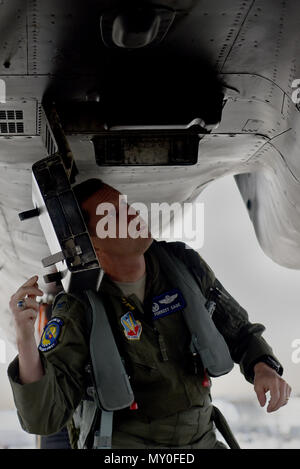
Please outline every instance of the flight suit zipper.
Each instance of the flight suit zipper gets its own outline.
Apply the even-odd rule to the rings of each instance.
[[[168,361],[167,349],[163,336],[154,325],[152,328],[157,338],[158,343],[162,361],[164,362]]]

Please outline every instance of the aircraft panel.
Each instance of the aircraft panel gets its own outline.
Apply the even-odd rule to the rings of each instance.
[[[0,76],[6,83],[6,103],[0,103],[0,189],[2,269],[0,275],[6,275],[12,287],[20,283],[24,272],[29,275],[49,252],[36,219],[20,224],[16,213],[32,208],[30,168],[34,162],[57,150],[57,145],[42,108],[42,101],[56,101],[64,119],[63,124],[79,170],[78,181],[97,175],[126,193],[131,201],[154,202],[192,202],[212,181],[229,174],[235,174],[261,246],[270,257],[280,264],[295,268],[300,268],[298,237],[300,164],[298,156],[299,140],[299,110],[291,98],[293,80],[300,77],[299,49],[300,9],[294,0],[276,2],[269,0],[194,0],[161,1],[162,5],[178,10],[165,38],[156,46],[131,51],[105,46],[101,34],[108,35],[108,28],[100,32],[100,17],[103,13],[107,21],[109,9],[124,5],[125,1],[115,1],[27,0],[3,0],[0,4]],[[219,119],[221,124],[210,133],[199,132],[199,151],[197,164],[190,166],[126,166],[97,166],[91,138],[102,131],[105,124],[112,125],[186,125],[194,118],[210,120],[213,128]],[[91,124],[81,105],[96,104],[98,119]],[[9,265],[13,261],[18,271]]]
[[[26,2],[19,0],[2,0],[0,4],[0,75],[6,76],[9,75],[20,75],[28,73],[27,64],[27,32],[26,9]]]
[[[270,91],[270,99],[274,88],[278,86],[290,95],[292,81],[300,76],[300,65],[298,60],[300,51],[299,37],[300,17],[300,12],[298,3],[294,1],[288,1],[257,0],[252,2],[252,6],[246,18],[233,47],[228,55],[221,72],[233,73],[231,72],[250,73],[257,74],[270,80],[273,85]]]

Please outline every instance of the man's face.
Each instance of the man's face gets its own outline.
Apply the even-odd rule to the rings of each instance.
[[[153,240],[148,230],[148,226],[133,208],[128,206],[126,199],[120,192],[108,185],[104,184],[104,186],[90,197],[82,204],[82,208],[89,214],[89,218],[88,229],[96,251],[108,254],[123,256],[127,255],[143,254],[151,244]]]

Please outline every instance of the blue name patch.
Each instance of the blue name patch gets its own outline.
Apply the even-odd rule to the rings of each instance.
[[[172,289],[174,290],[169,291],[158,296],[153,298],[152,307],[152,319],[154,320],[159,319],[170,314],[182,309],[186,306],[186,302],[181,292],[177,289]]]

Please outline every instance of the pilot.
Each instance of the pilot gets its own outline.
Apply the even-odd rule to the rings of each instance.
[[[144,234],[137,237],[130,234],[129,225],[139,214],[128,215],[125,228],[126,236],[121,236],[120,192],[99,180],[91,179],[73,187],[86,222],[97,256],[105,273],[98,293],[103,300],[120,354],[124,360],[135,398],[135,405],[113,413],[112,448],[125,449],[179,448],[188,449],[225,449],[226,445],[217,440],[211,394],[211,381],[201,362],[190,349],[191,335],[183,315],[184,309],[190,314],[199,314],[191,309],[191,299],[183,283],[193,282],[191,265],[197,278],[196,296],[199,289],[215,308],[211,313],[214,326],[224,339],[233,361],[238,364],[247,381],[253,384],[260,406],[266,405],[266,392],[271,391],[267,411],[272,413],[287,403],[292,389],[281,377],[283,370],[271,348],[262,337],[264,326],[249,322],[247,312],[231,297],[199,254],[182,243],[167,243],[154,240],[142,219],[136,225],[137,231]],[[43,294],[38,285],[38,277],[34,276],[23,284],[11,298],[10,305],[15,321],[18,355],[9,366],[8,373],[21,426],[27,432],[42,435],[55,434],[67,425],[72,448],[92,448],[101,413],[100,409],[92,418],[83,412],[81,407],[86,395],[89,354],[89,328],[87,324],[86,305],[79,297],[64,293],[54,305],[51,319],[45,329],[38,348],[35,339],[35,322],[39,306],[36,299]],[[100,203],[110,203],[114,210],[108,215],[115,218],[117,228],[115,236],[99,236],[99,220],[104,220],[97,209]],[[82,427],[86,434],[82,438]]]

